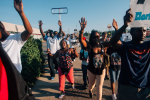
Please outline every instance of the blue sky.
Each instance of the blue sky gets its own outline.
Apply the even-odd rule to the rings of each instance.
[[[51,29],[55,31],[58,31],[59,29],[58,23],[59,17],[59,15],[55,14],[51,14],[51,8],[66,7],[68,8],[68,14],[65,14],[61,15],[62,27],[67,34],[69,29],[70,33],[73,33],[77,25],[77,29],[80,30],[80,26],[79,21],[83,16],[87,21],[87,26],[85,29],[85,31],[89,32],[93,29],[100,31],[107,31],[107,25],[112,23],[112,20],[115,19],[118,23],[119,26],[123,25],[123,16],[124,16],[127,9],[129,8],[130,4],[130,0],[23,0],[24,10],[25,13],[33,28],[39,28],[38,25],[38,21],[41,20],[43,21],[43,30],[46,31],[47,29]],[[2,21],[20,25],[23,25],[21,19],[15,9],[13,4],[13,0],[1,0],[0,3],[0,21]]]

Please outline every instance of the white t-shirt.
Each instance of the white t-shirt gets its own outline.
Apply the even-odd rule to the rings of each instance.
[[[2,44],[2,46],[10,58],[12,62],[20,73],[21,73],[22,69],[21,59],[20,52],[20,51],[22,47],[25,43],[27,41],[22,41],[21,34],[21,33],[17,34],[14,34],[16,35],[10,34],[5,41],[1,42]]]
[[[56,37],[56,49],[59,50],[60,50],[60,41],[64,38],[62,37],[58,37],[60,38]]]
[[[47,50],[49,48],[52,54],[55,54],[57,50],[56,47],[56,37],[52,38],[53,37],[48,37],[46,38],[47,46]]]

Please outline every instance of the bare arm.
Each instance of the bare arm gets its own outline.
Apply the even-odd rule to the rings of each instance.
[[[62,31],[63,35],[61,36],[66,36],[64,31]]]
[[[60,20],[58,22],[59,28],[60,26],[59,30],[58,37],[61,37],[62,29],[62,24]]]
[[[130,9],[126,11],[126,15],[124,17],[124,25],[118,30],[117,30],[111,39],[110,42],[114,48],[114,49],[118,50],[121,46],[121,43],[120,38],[122,35],[122,34],[127,27],[128,27],[129,23],[133,21],[133,14],[130,13],[131,9]]]
[[[79,20],[79,22],[81,27],[81,30],[79,36],[79,41],[81,44],[81,46],[82,44],[84,48],[85,47],[86,49],[87,45],[86,41],[83,40],[83,36],[84,28],[85,28],[87,24],[87,20],[86,22],[84,17],[84,22],[81,22],[81,24]]]
[[[79,38],[74,32],[74,34],[77,38],[75,39],[79,39]]]
[[[45,40],[45,33],[43,31],[42,26],[43,24],[41,20],[39,22],[39,26],[40,32],[44,40]]]
[[[113,21],[112,25],[115,29],[116,32],[118,29],[118,25],[115,19],[113,19]],[[111,45],[111,43],[109,42],[105,42],[101,44],[105,47],[110,47]],[[121,43],[119,39],[118,43]]]
[[[32,28],[23,10],[23,3],[22,2],[20,3],[16,3],[16,1],[14,0],[14,6],[16,10],[19,14],[23,22],[25,29],[24,33],[23,31],[21,35],[22,41],[25,41],[29,38],[33,31],[32,32]]]

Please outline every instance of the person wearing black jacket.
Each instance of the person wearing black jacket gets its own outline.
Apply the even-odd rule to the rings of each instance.
[[[7,54],[4,50],[0,41],[0,57],[3,65],[4,65],[6,72],[7,76],[8,92],[8,96],[9,100],[35,100],[35,98],[32,93],[30,89],[27,85],[26,83],[19,72],[11,61]],[[1,64],[0,67],[2,67]],[[2,86],[1,88],[3,88]],[[0,99],[1,100],[1,97]]]

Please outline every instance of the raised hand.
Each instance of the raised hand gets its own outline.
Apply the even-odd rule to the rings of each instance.
[[[117,31],[118,29],[118,25],[115,19],[113,19],[112,27],[113,26]]]
[[[20,3],[16,3],[16,1],[14,0],[14,6],[16,10],[18,13],[22,13],[23,11],[23,5],[22,0]]]
[[[42,26],[43,24],[41,20],[39,22],[39,26]]]
[[[133,20],[133,14],[129,11],[131,11],[131,8],[126,11],[126,15],[124,17],[124,25],[127,25],[128,27],[129,23],[131,23]]]
[[[82,23],[82,19],[81,17],[81,22],[79,21],[81,28],[82,29],[84,29],[86,27],[87,23],[87,21],[85,21],[85,17],[83,22]]]
[[[62,24],[60,20],[58,22],[59,27],[60,26],[62,26]]]

